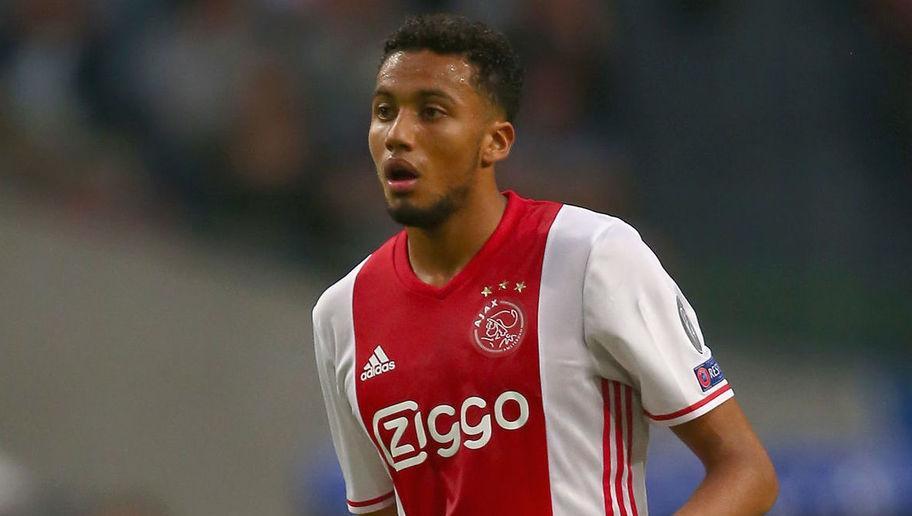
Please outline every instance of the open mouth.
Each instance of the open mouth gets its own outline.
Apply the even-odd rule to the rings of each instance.
[[[418,176],[412,171],[406,168],[395,167],[390,170],[387,174],[387,179],[390,181],[402,181],[414,179],[417,179]]]
[[[412,190],[420,176],[414,166],[406,160],[395,158],[387,161],[384,165],[384,175],[386,182],[390,189],[396,192],[406,192]]]

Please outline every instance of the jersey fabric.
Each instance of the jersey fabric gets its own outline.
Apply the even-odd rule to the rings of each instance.
[[[323,294],[313,311],[317,363],[333,440],[345,480],[349,511],[356,514],[375,511],[396,503],[400,515],[647,515],[644,471],[649,422],[673,426],[703,415],[734,395],[704,341],[692,307],[635,230],[619,219],[569,205],[529,200],[507,191],[507,206],[498,227],[464,269],[440,289],[419,281],[409,264],[406,232],[399,233]]]

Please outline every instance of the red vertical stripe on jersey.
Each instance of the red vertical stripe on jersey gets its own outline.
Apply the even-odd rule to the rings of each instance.
[[[638,516],[637,505],[632,485],[633,481],[632,456],[632,439],[633,431],[632,402],[632,388],[625,385],[625,390],[626,412],[625,416],[628,430],[626,446],[627,450],[627,460],[625,466],[628,472],[627,483],[627,492],[628,492],[633,516]]]
[[[611,464],[613,459],[613,455],[611,447],[611,428],[610,424],[613,416],[611,410],[610,397],[610,383],[606,380],[602,380],[602,392],[604,407],[603,448],[603,487],[605,506],[605,513],[609,516],[614,516],[610,484],[611,486]]]
[[[634,430],[632,388],[619,382],[602,380],[602,391],[604,406],[603,452],[604,457],[603,482],[606,515],[639,516],[633,487],[632,450],[632,438]]]
[[[627,516],[626,504],[624,502],[622,478],[622,473],[627,464],[624,451],[623,423],[620,392],[622,385],[616,382],[613,382],[614,413],[612,414],[615,422],[615,445],[616,453],[614,459],[617,465],[615,473],[615,491],[621,516]]]

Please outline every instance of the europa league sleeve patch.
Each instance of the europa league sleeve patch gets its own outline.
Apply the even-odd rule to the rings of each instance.
[[[705,392],[722,381],[724,379],[724,375],[715,358],[712,357],[705,362],[694,368],[694,373],[703,392]]]

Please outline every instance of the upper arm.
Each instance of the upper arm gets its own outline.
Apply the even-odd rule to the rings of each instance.
[[[707,467],[725,460],[733,456],[750,457],[761,460],[766,457],[766,452],[736,400],[731,399],[705,415],[685,423],[672,427],[673,431],[694,453]]]
[[[350,295],[346,296],[346,291],[336,289],[324,295],[315,307],[313,317],[314,341],[316,364],[332,440],[345,482],[348,508],[351,513],[362,514],[387,507],[394,502],[392,481],[384,463],[368,435],[357,412],[357,405],[347,393],[353,392],[354,382],[352,367],[354,352],[354,337],[352,328]]]
[[[603,377],[616,377],[631,384],[640,394],[644,410],[653,422],[668,426],[677,425],[701,416],[732,397],[732,393],[709,347],[705,345],[696,314],[676,284],[664,269],[657,258],[634,230],[625,224],[619,222],[606,230],[593,242],[584,283],[584,321],[586,340]]]
[[[370,516],[397,516],[398,514],[397,506],[393,505],[375,512],[367,513]]]
[[[686,506],[681,508],[680,514],[761,514],[769,510],[775,502],[778,492],[778,484],[774,468],[763,446],[751,427],[736,400],[731,399],[703,416],[672,428],[674,432],[693,452],[702,462],[706,470],[706,477]]]

